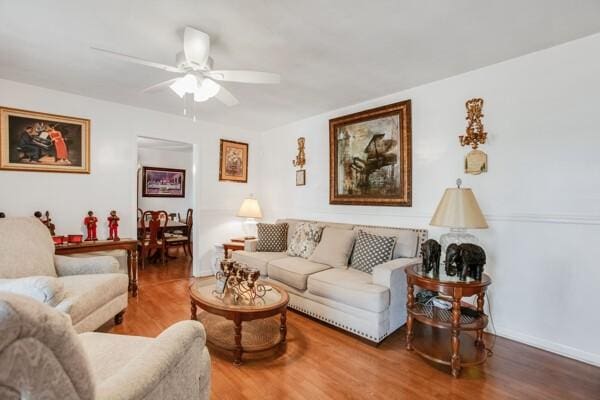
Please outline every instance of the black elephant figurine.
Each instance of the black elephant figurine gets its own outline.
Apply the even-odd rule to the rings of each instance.
[[[480,246],[469,243],[464,243],[462,244],[451,244],[448,246],[446,252],[445,269],[447,276],[453,276],[458,274],[460,280],[466,280],[467,276],[475,280],[481,280],[486,260],[485,251]]]
[[[429,239],[422,244],[421,249],[421,254],[423,261],[423,268],[425,273],[428,273],[433,270],[435,275],[439,275],[439,268],[441,252],[441,245],[437,241],[433,239]]]

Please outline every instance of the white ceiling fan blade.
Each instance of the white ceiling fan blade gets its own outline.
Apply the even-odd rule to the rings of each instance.
[[[184,31],[184,53],[187,61],[195,64],[199,67],[203,67],[206,63],[208,59],[210,50],[210,38],[208,34],[190,27],[186,27]]]
[[[219,90],[215,96],[215,98],[216,98],[223,103],[228,106],[233,106],[238,104],[239,102],[230,92],[221,85],[215,82],[215,84],[219,86]]]
[[[160,82],[156,84],[146,88],[142,90],[142,93],[154,92],[167,87],[179,79],[180,78],[174,78],[172,79]]]
[[[281,79],[279,74],[273,73],[253,71],[237,70],[213,70],[206,73],[206,75],[216,80],[223,81],[227,81],[247,83],[270,84],[276,84],[280,83]]]
[[[135,57],[112,51],[104,49],[99,48],[91,47],[92,50],[103,53],[112,57],[118,59],[128,62],[134,63],[151,67],[171,72],[178,73],[185,72],[178,68],[159,63],[154,62]]]

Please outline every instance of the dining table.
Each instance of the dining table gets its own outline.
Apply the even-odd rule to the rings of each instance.
[[[173,220],[169,220],[168,219],[167,224],[164,228],[162,221],[161,224],[160,230],[163,232],[170,232],[174,231],[181,230],[185,233],[186,233],[187,225],[184,223],[179,221]],[[141,231],[142,227],[141,221],[138,220],[137,226],[138,232]],[[145,225],[145,229],[148,230],[149,229],[148,224],[146,221]]]

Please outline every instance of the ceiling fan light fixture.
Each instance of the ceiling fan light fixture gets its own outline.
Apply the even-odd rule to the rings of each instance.
[[[209,79],[203,79],[197,86],[197,88],[194,93],[194,100],[197,102],[202,102],[207,100],[217,95],[221,87],[213,81]]]
[[[185,94],[190,93],[195,93],[197,86],[197,80],[195,76],[191,74],[187,74],[183,77],[178,79],[168,87],[172,90],[181,98],[183,98]]]

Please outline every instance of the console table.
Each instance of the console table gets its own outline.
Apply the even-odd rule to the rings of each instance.
[[[483,338],[483,331],[488,323],[488,317],[483,313],[485,292],[491,283],[490,277],[484,273],[481,281],[476,281],[469,278],[465,281],[461,281],[455,276],[447,276],[441,270],[438,276],[423,271],[420,265],[405,268],[408,286],[407,295],[407,325],[406,350],[414,351],[428,360],[450,366],[453,377],[457,378],[462,367],[473,366],[483,364],[487,358],[487,352]],[[452,304],[452,310],[446,310],[415,302],[414,286],[448,296]],[[462,301],[462,297],[468,297],[477,295],[477,306]],[[467,315],[464,310],[470,310]]]
[[[129,284],[129,290],[132,291],[132,296],[136,298],[138,290],[138,265],[137,240],[133,239],[122,238],[118,241],[107,240],[87,241],[79,243],[64,244],[55,246],[55,254],[62,255],[67,255],[81,253],[98,252],[116,250],[127,250],[127,257]]]

